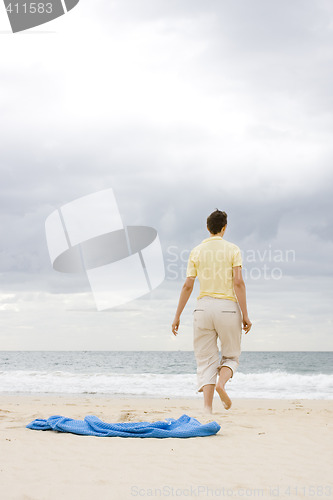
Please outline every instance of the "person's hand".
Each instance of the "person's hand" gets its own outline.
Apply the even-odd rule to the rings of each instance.
[[[252,324],[248,316],[244,316],[243,319],[243,329],[246,335],[249,332],[252,326]]]
[[[172,331],[175,336],[178,334],[178,330],[180,322],[180,318],[175,317],[175,318],[172,325]]]

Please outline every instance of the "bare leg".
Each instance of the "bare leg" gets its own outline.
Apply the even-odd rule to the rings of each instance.
[[[216,389],[225,408],[225,409],[229,409],[231,407],[232,403],[229,397],[224,388],[225,385],[227,381],[231,378],[232,372],[231,368],[227,367],[228,366],[223,366],[220,371],[219,378],[216,385]]]
[[[213,384],[207,384],[203,386],[204,404],[204,410],[209,413],[211,414],[212,412],[212,406],[214,394],[215,385]]]

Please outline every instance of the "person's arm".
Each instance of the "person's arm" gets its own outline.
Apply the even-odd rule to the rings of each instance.
[[[243,320],[243,329],[245,332],[245,334],[249,332],[251,328],[252,324],[249,318],[247,310],[246,295],[246,289],[242,274],[241,266],[234,266],[233,269],[233,283],[235,292],[240,308],[242,312]]]
[[[180,322],[180,317],[185,306],[192,292],[194,284],[195,278],[196,277],[187,277],[185,282],[182,288],[180,296],[178,305],[175,316],[172,326],[172,331],[175,336],[178,334],[178,330]]]

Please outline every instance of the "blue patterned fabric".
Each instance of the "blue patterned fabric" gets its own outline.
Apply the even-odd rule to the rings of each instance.
[[[47,419],[36,419],[27,425],[27,428],[35,430],[53,430],[61,432],[67,432],[82,435],[87,435],[105,437],[115,437],[168,438],[184,438],[214,435],[220,430],[220,425],[213,421],[206,424],[202,424],[196,419],[185,414],[177,419],[168,418],[164,421],[151,422],[143,422],[107,423],[94,416],[87,416],[82,420],[77,420],[57,415],[52,416]]]

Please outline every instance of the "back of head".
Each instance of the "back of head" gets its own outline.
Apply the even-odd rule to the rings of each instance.
[[[226,212],[221,211],[217,209],[209,215],[207,219],[207,228],[211,234],[218,234],[227,223],[227,216]]]

